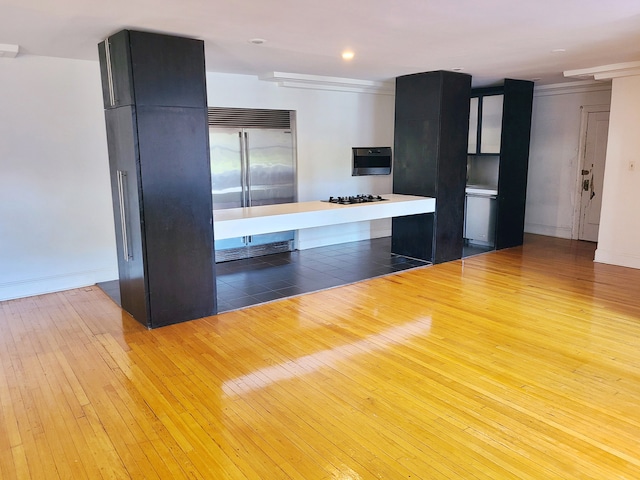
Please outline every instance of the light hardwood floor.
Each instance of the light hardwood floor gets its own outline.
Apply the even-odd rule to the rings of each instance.
[[[132,320],[95,287],[0,303],[0,477],[4,479],[195,478],[218,479],[401,479],[640,479],[640,271],[592,263],[593,244],[527,235],[525,246],[416,270],[151,331]]]

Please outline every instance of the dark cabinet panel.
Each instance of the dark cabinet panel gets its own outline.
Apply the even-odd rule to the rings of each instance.
[[[392,252],[396,254],[421,259],[431,259],[433,254],[433,242],[434,214],[419,214],[392,218]]]
[[[135,90],[135,99],[138,106],[147,105],[166,106],[201,107],[206,104],[206,85],[205,78],[204,45],[202,41],[193,39],[181,38],[178,48],[175,37],[144,32],[130,31],[131,53],[131,61]]]
[[[213,248],[212,203],[209,159],[207,144],[208,134],[205,110],[192,108],[140,106],[137,111],[137,117],[141,170],[141,190],[144,196],[144,212],[145,248],[151,310],[154,326],[174,323],[173,319],[181,315],[194,318],[210,315],[213,309],[213,304],[204,304],[198,299],[207,298],[213,299],[215,288],[213,280]]]
[[[113,108],[121,106],[133,105],[135,100],[134,95],[130,53],[129,30],[123,30],[113,35],[98,45],[101,70],[103,96],[104,108]]]
[[[527,81],[506,79],[504,86],[504,99],[500,158],[498,182],[498,203],[496,227],[496,248],[499,249],[522,245],[523,241],[530,137],[531,121],[534,83]]]
[[[143,245],[141,209],[138,180],[139,176],[139,159],[137,147],[138,143],[135,126],[136,115],[133,107],[105,110],[111,179],[112,197],[117,242],[117,254],[121,291],[121,304],[135,319],[148,319],[148,297],[146,293],[143,253]]]
[[[440,71],[403,76],[396,79],[396,108],[395,119],[393,193],[436,197],[436,214],[395,218],[392,223],[392,244],[394,252],[437,263],[461,258],[463,242],[464,194],[466,179],[466,159],[469,117],[469,103],[471,88],[471,79],[470,75]]]
[[[206,105],[206,88],[203,41],[180,37],[180,43],[175,42],[177,37],[145,32],[123,30],[111,36],[99,45],[99,53],[102,67],[101,72],[103,87],[104,108],[113,108],[126,105],[180,106],[197,108]]]
[[[443,80],[443,76],[449,72],[432,72],[413,74],[403,76],[396,78],[396,118],[399,111],[403,119],[416,119],[420,121],[438,119],[438,112],[442,100],[440,90]],[[437,121],[431,124],[437,127]]]
[[[122,306],[140,322],[152,328],[216,314],[215,268],[213,244],[213,222],[204,71],[204,52],[202,41],[125,30],[110,37],[109,47],[103,42],[100,46],[100,53],[105,107]],[[122,104],[129,97],[131,105]]]
[[[438,136],[437,122],[426,122],[404,117],[400,114],[396,113],[394,144],[393,193],[412,195],[431,196],[436,196],[437,177],[434,173],[436,168],[434,161],[437,157],[438,144],[432,140]]]

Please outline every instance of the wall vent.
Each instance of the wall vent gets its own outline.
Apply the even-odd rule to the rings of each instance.
[[[251,128],[264,128],[291,129],[291,111],[285,110],[259,109],[236,108],[216,107],[208,107],[208,120],[209,126],[220,127]]]

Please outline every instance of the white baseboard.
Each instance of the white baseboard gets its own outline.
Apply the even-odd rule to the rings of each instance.
[[[547,225],[531,223],[526,223],[524,228],[524,232],[529,233],[568,239],[572,239],[572,227],[564,227],[553,225]]]
[[[640,269],[640,257],[633,255],[608,251],[604,250],[601,248],[597,248],[595,254],[594,262],[609,264],[631,268]]]
[[[106,268],[104,269],[93,270],[78,272],[71,272],[43,277],[26,279],[15,281],[0,283],[0,301],[8,300],[50,293],[89,286],[100,282],[112,280],[118,278],[118,274],[117,269]]]

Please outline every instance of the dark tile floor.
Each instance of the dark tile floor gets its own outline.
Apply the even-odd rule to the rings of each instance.
[[[382,238],[341,244],[216,264],[218,307],[219,312],[229,311],[278,299],[338,286],[417,267],[429,265],[429,262],[391,254],[391,237]],[[119,304],[118,281],[99,284],[101,288]]]
[[[119,288],[119,280],[112,280],[114,281],[101,282],[96,285],[103,290],[117,305],[121,306],[121,300]]]
[[[463,246],[463,258],[485,253],[495,250],[495,247],[488,247],[476,245],[465,243]]]
[[[321,290],[416,267],[428,265],[428,262],[392,254],[390,237],[382,238],[315,248],[217,264],[218,311],[227,311],[290,296]]]

